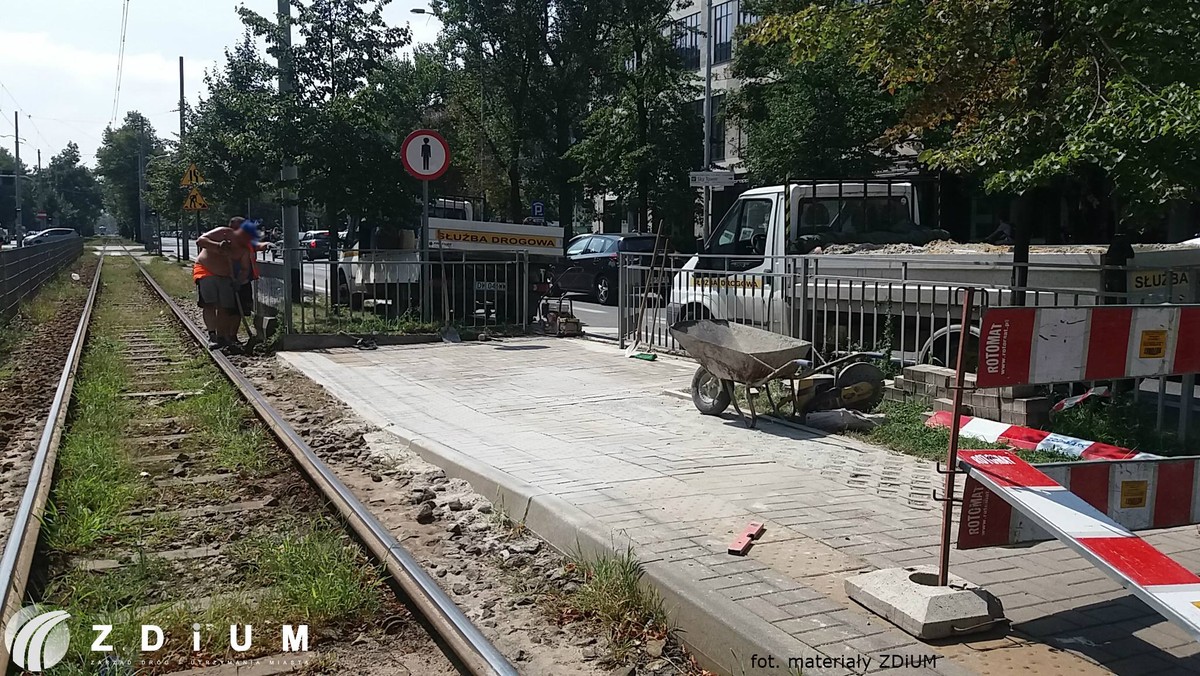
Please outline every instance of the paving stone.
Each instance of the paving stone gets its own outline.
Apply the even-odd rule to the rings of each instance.
[[[734,589],[743,607],[781,628],[788,622],[846,610],[845,602],[828,598],[802,585],[850,570],[936,564],[940,518],[929,492],[943,483],[932,463],[902,456],[849,439],[821,437],[766,422],[751,432],[727,419],[699,416],[690,403],[661,393],[686,388],[695,365],[667,357],[651,364],[626,358],[616,349],[584,341],[541,341],[536,360],[519,359],[488,344],[387,347],[371,352],[287,353],[283,356],[375,424],[388,425],[403,437],[430,439],[560,498],[590,514],[595,528],[625,530],[641,558],[669,567],[696,589]],[[954,552],[951,570],[999,595],[1010,617],[1031,623],[1048,617],[1037,633],[1061,629],[1081,618],[1104,617],[1103,606],[1129,595],[1061,544],[1044,543],[1022,548]],[[1113,606],[1116,621],[1155,622],[1135,633],[1164,659],[1190,659],[1194,645],[1178,643],[1179,635],[1160,618],[1136,614],[1136,606]],[[789,535],[755,545],[747,558],[722,570],[719,553],[751,519],[772,523],[768,536]],[[1152,533],[1147,537],[1192,570],[1200,569],[1200,544],[1192,527]],[[847,641],[881,633],[848,616],[839,626]],[[1113,661],[1127,657],[1107,653],[1102,641],[1094,641],[1098,658]],[[761,590],[780,588],[780,578],[800,587],[757,595]],[[1102,625],[1088,625],[1074,633],[1085,640]],[[823,627],[813,641],[839,633]],[[354,361],[337,363],[346,354]]]

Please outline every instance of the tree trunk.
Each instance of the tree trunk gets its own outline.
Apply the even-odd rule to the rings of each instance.
[[[510,159],[507,172],[509,185],[508,206],[509,221],[513,223],[520,223],[523,219],[521,215],[522,208],[521,197],[521,179],[518,161],[519,155],[519,144],[514,144],[512,151],[512,159]]]

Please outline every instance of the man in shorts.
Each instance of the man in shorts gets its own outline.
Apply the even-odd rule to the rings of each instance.
[[[197,287],[199,305],[203,310],[203,320],[209,335],[209,349],[238,349],[237,335],[240,316],[238,297],[240,282],[238,277],[246,278],[250,271],[244,260],[251,238],[241,227],[244,219],[235,216],[226,227],[218,227],[200,236],[197,241],[199,253],[193,267],[193,278]]]

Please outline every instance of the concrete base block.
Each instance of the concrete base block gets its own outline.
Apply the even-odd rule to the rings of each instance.
[[[1001,602],[985,590],[953,575],[949,579],[949,587],[936,587],[937,571],[932,567],[915,567],[878,570],[846,579],[845,588],[850,598],[917,638],[929,640],[991,629],[1004,615]]]

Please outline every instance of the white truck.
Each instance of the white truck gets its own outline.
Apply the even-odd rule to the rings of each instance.
[[[444,279],[455,316],[460,319],[481,309],[496,313],[503,320],[520,323],[519,312],[533,312],[537,299],[549,290],[549,270],[563,252],[563,235],[561,229],[543,226],[474,221],[468,219],[429,217],[430,260],[426,271],[434,309],[442,306],[442,284]],[[352,246],[341,253],[337,265],[337,291],[339,302],[357,310],[369,305],[388,304],[392,314],[401,314],[418,305],[423,268],[417,235],[411,231],[401,231],[398,243],[385,249],[375,244],[369,249]],[[432,213],[456,212],[449,215],[471,216],[470,204],[464,209],[442,209],[439,203]],[[359,243],[361,234],[352,227],[346,240],[352,245]]]
[[[883,343],[901,349],[913,359],[948,353],[955,338],[962,286],[990,288],[976,304],[1011,305],[1023,296],[1026,305],[1082,305],[1105,302],[1197,302],[1200,248],[1134,246],[1132,259],[1120,263],[1128,269],[1105,269],[1104,247],[1035,247],[1030,256],[1027,279],[1021,289],[1012,286],[1012,253],[1006,248],[945,243],[947,232],[922,226],[917,187],[911,183],[890,181],[776,186],[752,189],[741,194],[696,255],[674,273],[666,315],[668,325],[682,319],[725,319],[810,339],[821,349],[873,348]],[[832,250],[830,243],[875,242],[857,254],[823,253],[817,242]],[[913,253],[889,254],[888,250],[907,250]]]

